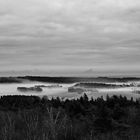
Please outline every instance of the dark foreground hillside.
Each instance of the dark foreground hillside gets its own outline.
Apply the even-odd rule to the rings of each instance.
[[[108,97],[104,101],[102,97],[95,100],[88,100],[88,97],[85,95],[79,99],[75,100],[60,100],[59,98],[55,99],[48,100],[47,97],[40,98],[35,96],[5,96],[1,97],[0,102],[0,140],[140,140],[140,105],[139,101],[133,101],[133,99],[129,100],[125,97],[116,97],[118,96]]]

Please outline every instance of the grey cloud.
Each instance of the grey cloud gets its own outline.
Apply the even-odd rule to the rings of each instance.
[[[92,67],[96,67],[96,69],[112,69],[118,65],[122,70],[126,70],[130,68],[134,65],[136,70],[140,70],[139,62],[140,56],[139,57],[140,33],[139,34],[140,26],[140,22],[139,18],[140,14],[140,2],[137,0],[89,0],[73,0],[69,1],[63,0],[23,0],[13,0],[15,1],[7,0],[4,1],[0,0],[0,67],[6,70],[9,65],[13,70],[17,69],[21,70],[24,66],[28,69],[33,69],[39,66],[42,70],[47,68],[50,69],[63,69],[68,67],[74,69],[78,69]]]

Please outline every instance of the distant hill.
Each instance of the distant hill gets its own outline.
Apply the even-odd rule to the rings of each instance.
[[[103,82],[101,83],[108,82],[119,82],[140,81],[140,78],[134,77],[126,77],[120,78],[104,77],[49,77],[33,76],[24,76],[20,77],[0,77],[0,83],[21,83],[27,81],[34,81],[43,82],[58,83],[69,83],[84,82]]]
[[[22,80],[20,78],[14,77],[0,77],[0,83],[22,83]]]
[[[23,79],[24,79],[32,81],[46,82],[55,83],[68,83],[83,82],[122,82],[135,81],[139,81],[140,79],[140,78],[134,77],[130,77],[118,78],[102,77],[95,77],[97,78],[91,77],[48,77],[32,76],[27,76],[23,77],[18,77],[16,78]]]

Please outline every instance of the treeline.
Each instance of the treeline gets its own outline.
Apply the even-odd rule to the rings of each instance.
[[[92,77],[94,78],[90,77],[53,77],[37,76],[21,76],[23,77],[19,76],[21,77],[0,77],[0,83],[19,83],[23,82],[23,80],[37,81],[42,82],[58,83],[68,83],[83,82],[128,82],[139,81],[140,79],[140,78],[134,77],[124,77],[120,78],[104,77]]]
[[[50,101],[45,95],[42,99],[36,96],[2,96],[0,99],[0,139],[3,140],[59,140],[57,139],[66,140],[124,140],[122,139],[131,140],[136,140],[140,139],[140,104],[139,100],[134,101],[133,98],[129,101],[126,97],[118,96],[113,96],[111,97],[107,96],[105,101],[101,96],[101,98],[93,99],[89,100],[86,94],[84,96],[78,99],[68,100],[63,100],[59,98],[52,98]]]
[[[23,77],[17,77],[20,78],[32,81],[46,82],[53,83],[72,83],[86,81],[92,81],[96,79],[97,78],[90,78],[82,77],[84,78],[80,77],[48,77],[34,76],[27,76]]]
[[[76,87],[77,85],[77,87],[81,86],[79,87],[90,88],[115,88],[126,87],[130,87],[135,86],[133,84],[127,85],[129,84],[115,84],[101,83],[92,83],[88,82],[86,83],[79,83],[74,86]]]
[[[94,78],[90,77],[45,77],[41,76],[43,77],[39,76],[25,76],[21,77],[17,77],[17,78],[29,80],[34,81],[46,82],[55,83],[68,83],[83,82],[94,82],[92,81],[97,82],[122,82],[135,81],[139,81],[140,79],[140,78],[134,77],[125,77],[119,78],[103,77],[95,77],[97,78],[93,77]]]
[[[23,81],[21,79],[14,77],[0,77],[0,83],[21,83]]]

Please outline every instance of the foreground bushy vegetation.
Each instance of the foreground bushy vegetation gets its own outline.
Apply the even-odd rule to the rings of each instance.
[[[133,101],[133,99],[129,100],[125,97],[119,96],[107,97],[105,101],[102,97],[95,100],[93,99],[89,100],[87,96],[85,95],[79,99],[69,100],[62,100],[58,98],[49,100],[47,97],[40,98],[35,96],[5,96],[1,97],[0,102],[0,140],[140,140],[140,105],[139,101]]]

